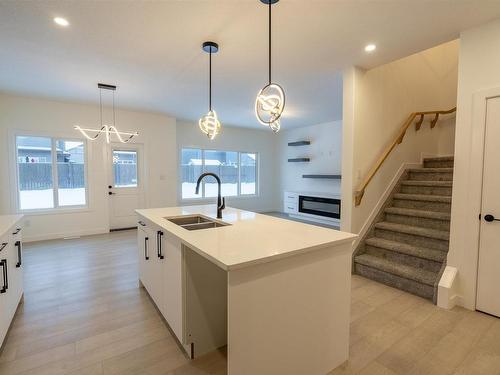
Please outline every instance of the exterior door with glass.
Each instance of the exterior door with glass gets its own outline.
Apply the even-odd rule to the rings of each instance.
[[[144,208],[144,171],[143,148],[141,144],[124,144],[120,143],[116,144],[111,143],[108,154],[109,176],[108,190],[110,221],[110,230],[116,230],[137,227],[135,209]]]

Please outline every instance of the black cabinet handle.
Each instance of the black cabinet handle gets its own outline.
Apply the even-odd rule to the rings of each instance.
[[[500,219],[496,219],[493,215],[489,214],[488,214],[484,216],[484,220],[488,222],[499,221],[500,221]]]
[[[145,237],[145,260],[149,260],[148,251],[148,242],[149,238],[147,237]]]
[[[23,228],[17,228],[15,232],[12,233],[12,235],[14,235],[18,234],[21,230]]]
[[[4,243],[0,244],[0,251],[1,251],[9,244],[7,243]]]
[[[0,288],[0,293],[5,293],[7,289],[6,286],[6,259],[4,259],[0,261],[0,267],[2,267],[2,280],[3,284],[1,290]]]
[[[164,259],[164,255],[162,253],[162,241],[163,233],[162,231],[158,231],[157,234],[157,250],[158,258],[160,259]]]
[[[1,290],[0,288],[0,293],[4,293],[7,291],[8,287],[8,276],[7,263],[7,259],[4,259],[0,261],[0,265],[2,266],[3,270],[3,285]]]
[[[138,221],[138,224],[144,227],[145,226],[147,225],[142,221]]]
[[[16,265],[16,269],[17,268],[21,267],[22,263],[22,245],[21,241],[17,241],[15,244],[16,248],[17,246],[18,254],[18,261]]]
[[[109,193],[108,191],[108,195],[112,195],[116,194],[114,193],[110,191]]]

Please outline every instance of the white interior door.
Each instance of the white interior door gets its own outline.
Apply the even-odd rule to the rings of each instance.
[[[110,220],[110,229],[113,230],[136,227],[136,214],[133,210],[144,207],[144,168],[143,147],[139,144],[119,144],[110,144],[108,155],[109,174],[108,181],[108,189]]]
[[[495,97],[487,100],[486,109],[486,120],[484,154],[483,181],[480,234],[478,276],[476,309],[500,317],[500,295],[498,287],[500,283],[500,162],[500,97]]]

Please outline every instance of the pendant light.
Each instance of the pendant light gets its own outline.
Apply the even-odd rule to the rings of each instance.
[[[83,128],[77,125],[73,129],[79,130],[83,136],[92,141],[97,140],[100,135],[103,134],[105,135],[106,141],[109,145],[110,141],[113,134],[119,142],[123,143],[127,143],[134,137],[138,135],[138,132],[123,132],[119,131],[116,127],[115,118],[115,104],[114,95],[116,90],[116,86],[100,83],[98,83],[99,92],[100,114],[100,129]],[[113,95],[112,107],[113,119],[113,125],[109,125],[103,124],[103,117],[102,90],[107,90],[112,91]],[[90,132],[93,135],[89,135]]]
[[[278,84],[272,82],[271,71],[272,56],[271,41],[271,36],[272,20],[271,13],[272,5],[278,2],[280,0],[259,0],[268,6],[268,12],[269,32],[268,41],[269,45],[268,60],[268,84],[261,89],[258,94],[255,103],[255,113],[258,120],[262,125],[269,126],[276,134],[280,129],[280,121],[285,105],[285,96],[283,88]]]
[[[212,53],[217,53],[219,48],[218,43],[207,41],[202,44],[202,49],[209,54],[209,110],[207,114],[200,118],[199,123],[199,127],[201,131],[207,135],[210,140],[213,140],[220,132],[221,128],[221,124],[218,118],[216,112],[212,108]]]

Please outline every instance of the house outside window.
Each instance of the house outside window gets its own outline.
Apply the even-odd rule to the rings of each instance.
[[[22,135],[16,137],[17,185],[18,209],[22,211],[48,210],[62,208],[75,208],[87,206],[86,168],[85,164],[86,154],[85,142],[81,140],[70,140],[57,138]]]
[[[228,197],[247,196],[256,195],[258,191],[257,181],[258,154],[254,152],[224,151],[220,150],[206,150],[190,148],[183,148],[181,151],[181,183],[182,199],[191,199],[213,197],[217,196],[218,185],[214,178],[208,177],[203,180],[202,187],[199,195],[195,194],[196,183],[199,176],[205,172],[211,172],[216,174],[221,178],[222,186],[222,195]]]

